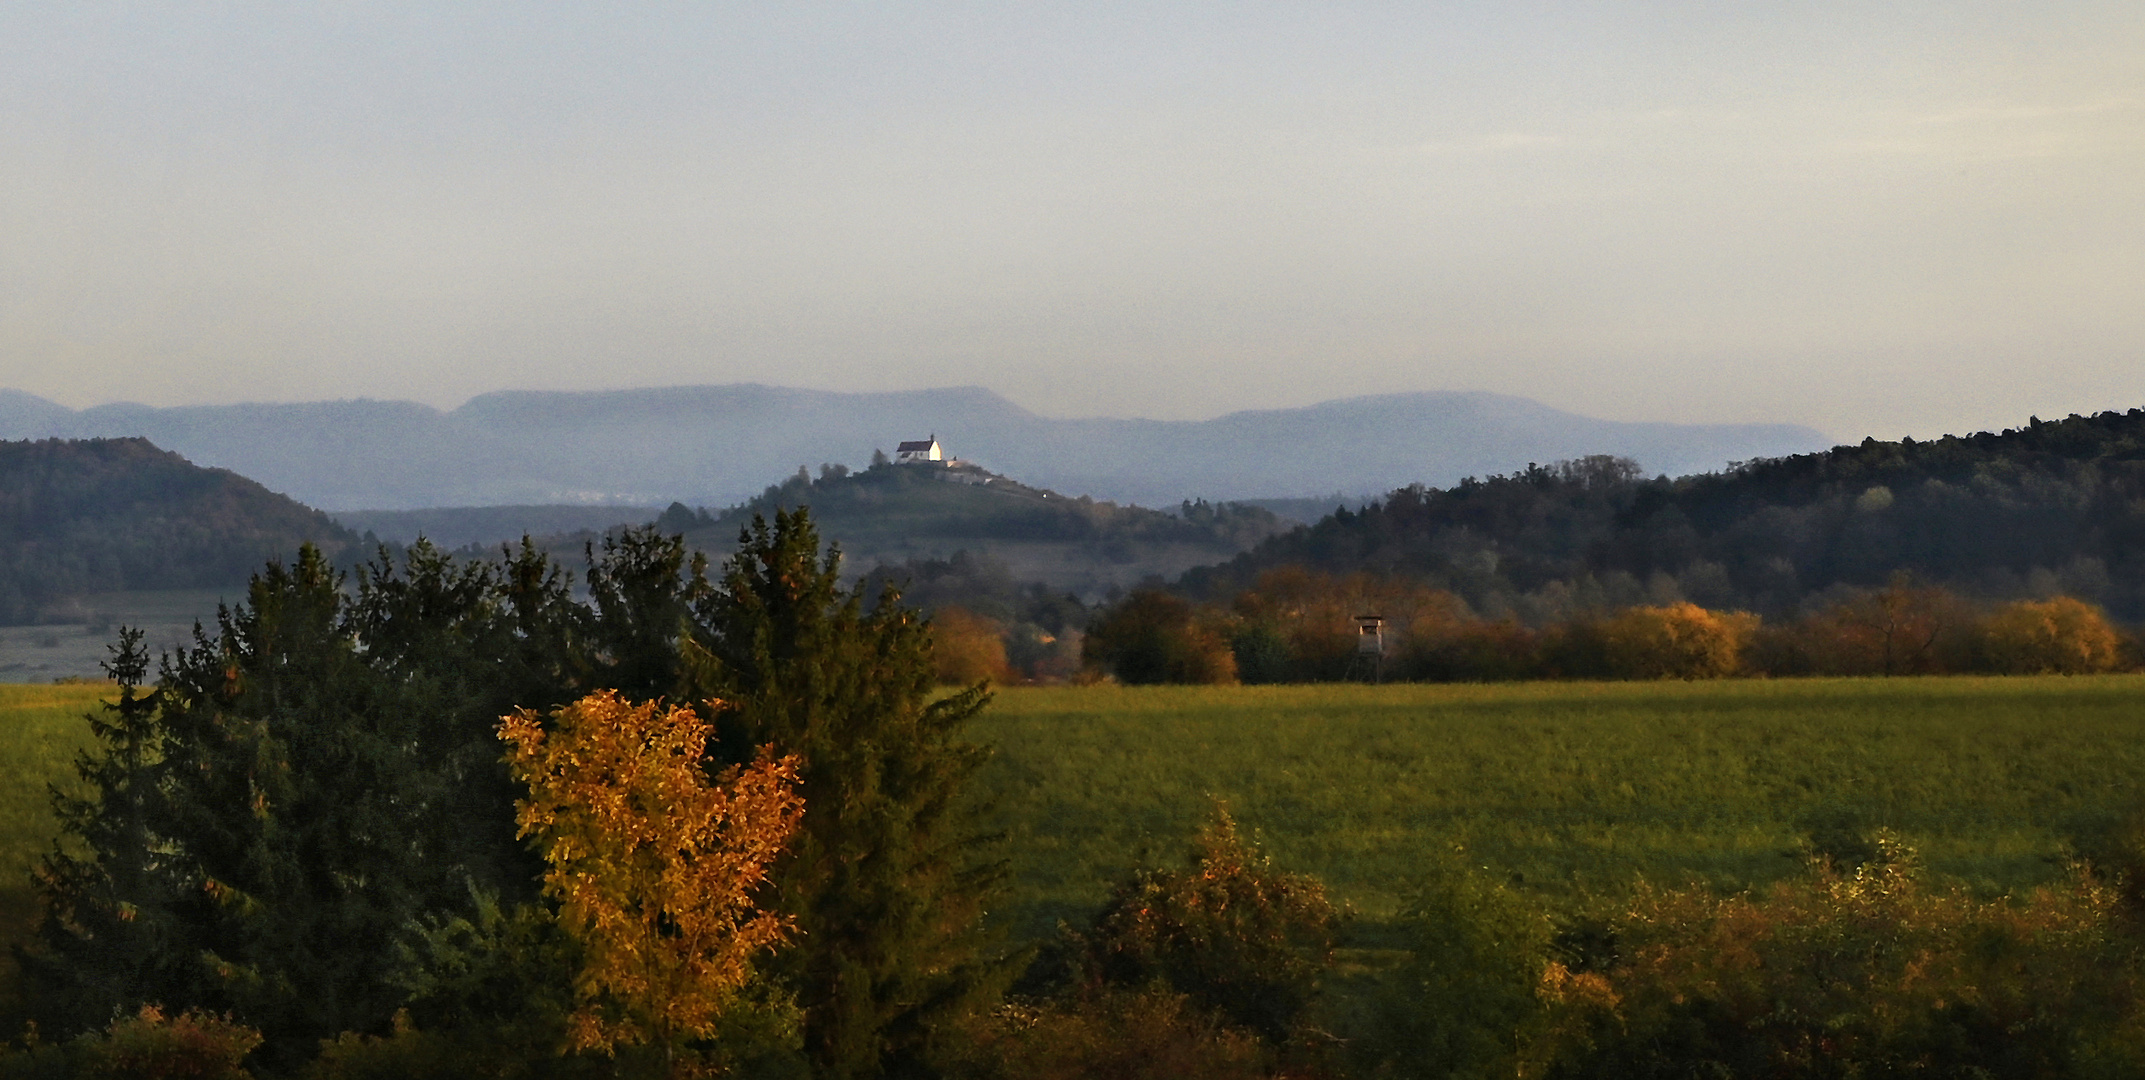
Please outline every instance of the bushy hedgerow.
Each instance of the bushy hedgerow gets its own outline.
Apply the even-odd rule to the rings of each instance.
[[[1824,675],[2085,674],[2145,667],[2139,644],[2092,605],[2068,596],[1986,605],[1899,574],[1884,588],[1841,590],[1803,614],[1769,623],[1746,611],[1711,609],[1685,601],[1580,609],[1562,618],[1530,625],[1511,615],[1483,618],[1453,594],[1395,577],[1323,575],[1292,566],[1268,570],[1226,605],[1203,606],[1156,590],[1143,590],[1099,615],[1087,649],[1090,662],[1129,683],[1221,681],[1226,665],[1247,684],[1349,680],[1494,681],[1546,678],[1635,680]],[[1382,659],[1372,664],[1359,649],[1358,615],[1382,617]]]
[[[2145,1062],[2145,1033],[2136,999],[2145,971],[2116,889],[2081,871],[2023,897],[1987,899],[1925,879],[1909,846],[1880,833],[1874,858],[1845,874],[1820,859],[1809,876],[1762,894],[1716,895],[1705,889],[1642,889],[1616,923],[1620,963],[1602,972],[1576,972],[1561,963],[1546,964],[1538,995],[1544,1011],[1530,1053],[1536,1075],[1569,1078],[1715,1075],[1780,1077],[1905,1076],[2043,1077],[2136,1075]]]
[[[1229,683],[1237,681],[1236,662],[1226,640],[1190,602],[1160,591],[1143,588],[1090,624],[1084,643],[1084,658],[1089,666],[1107,672],[1126,684],[1189,683]]]
[[[225,1017],[192,1010],[173,1016],[154,1006],[143,1006],[137,1015],[113,1022],[101,1032],[82,1035],[61,1044],[32,1047],[0,1058],[0,1078],[7,1080],[251,1080],[254,1074],[245,1069],[244,1062],[263,1042],[260,1031]]]

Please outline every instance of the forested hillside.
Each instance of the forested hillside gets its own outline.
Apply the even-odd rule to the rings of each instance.
[[[776,509],[809,506],[823,533],[843,547],[846,573],[865,573],[876,565],[949,558],[958,552],[987,553],[1018,580],[1091,595],[1227,558],[1290,526],[1265,508],[1233,503],[1186,502],[1174,513],[1065,495],[1027,485],[968,464],[898,465],[882,462],[860,472],[825,464],[816,479],[804,469],[752,499],[714,515],[676,505],[656,522],[667,531],[684,532],[692,546],[708,552],[727,551],[755,514],[771,516]]]
[[[1221,601],[1250,585],[1266,570],[1293,565],[1322,572],[1396,575],[1455,592],[1481,615],[1542,623],[1583,611],[1680,601],[1781,615],[1824,601],[1849,588],[1880,586],[1899,573],[1970,596],[1993,599],[2062,593],[2098,603],[2122,621],[2145,620],[2145,409],[2132,409],[1931,441],[1866,441],[1819,453],[1751,461],[1719,473],[1647,480],[1629,460],[1598,456],[1437,488],[1409,486],[1354,513],[1340,512],[1308,528],[1277,536],[1229,562],[1185,574],[1180,587],[1193,596]]]
[[[206,588],[245,583],[267,557],[290,557],[304,541],[314,541],[335,556],[355,547],[357,537],[324,515],[228,470],[201,468],[140,438],[0,442],[0,624],[33,621],[43,606],[64,596],[125,590]]]

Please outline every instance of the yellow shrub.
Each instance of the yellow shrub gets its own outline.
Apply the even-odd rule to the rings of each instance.
[[[1015,681],[1005,647],[1003,627],[994,620],[973,613],[959,607],[950,606],[938,610],[931,618],[934,670],[940,684],[967,685],[987,679],[999,685]]]
[[[1742,653],[1758,623],[1756,616],[1741,612],[1713,612],[1688,602],[1660,607],[1636,607],[1621,612],[1599,625],[1603,661],[1615,677],[1646,679],[1676,678],[1691,679],[1726,677],[1741,669]]]
[[[2114,670],[2122,662],[2119,636],[2097,607],[2068,596],[2039,601],[2019,601],[2001,607],[1982,624],[1981,644],[1986,661],[1997,671],[2022,674],[2041,673],[2082,674]]]
[[[1616,926],[1620,963],[1591,981],[1550,967],[1539,990],[1546,1020],[1528,1048],[1535,1071],[1577,1079],[1644,1076],[1760,1075],[1782,1077],[2139,1075],[2136,1038],[2141,972],[2116,891],[2080,871],[2027,893],[1992,899],[1924,881],[1911,848],[1882,832],[1872,838],[1877,856],[1849,875],[1817,862],[1808,878],[1726,898],[1705,887],[1666,891],[1642,885]]]

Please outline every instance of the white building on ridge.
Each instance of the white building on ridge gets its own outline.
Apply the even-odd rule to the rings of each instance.
[[[943,449],[934,434],[927,441],[904,441],[898,444],[894,459],[895,464],[913,464],[941,462],[945,460]]]

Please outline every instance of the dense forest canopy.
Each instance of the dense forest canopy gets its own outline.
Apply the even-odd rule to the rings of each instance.
[[[0,442],[0,624],[33,621],[46,603],[71,595],[124,590],[204,588],[243,584],[267,557],[288,556],[309,540],[336,557],[357,544],[358,537],[323,514],[227,470],[201,468],[140,438]]]
[[[1404,487],[1356,512],[1341,511],[1308,528],[1278,536],[1227,562],[1187,573],[1179,589],[1196,597],[1221,600],[1252,584],[1263,570],[1292,565],[1330,573],[1366,572],[1404,577],[1458,593],[1480,614],[1542,624],[1581,611],[1682,601],[1782,616],[1831,599],[1843,590],[1881,586],[1901,571],[1969,596],[1997,599],[2062,593],[2095,602],[2123,621],[2145,620],[2145,409],[2130,409],[1931,441],[1870,439],[1824,452],[1745,462],[1717,474],[1646,479],[1629,460],[1597,456],[1439,488]]]

